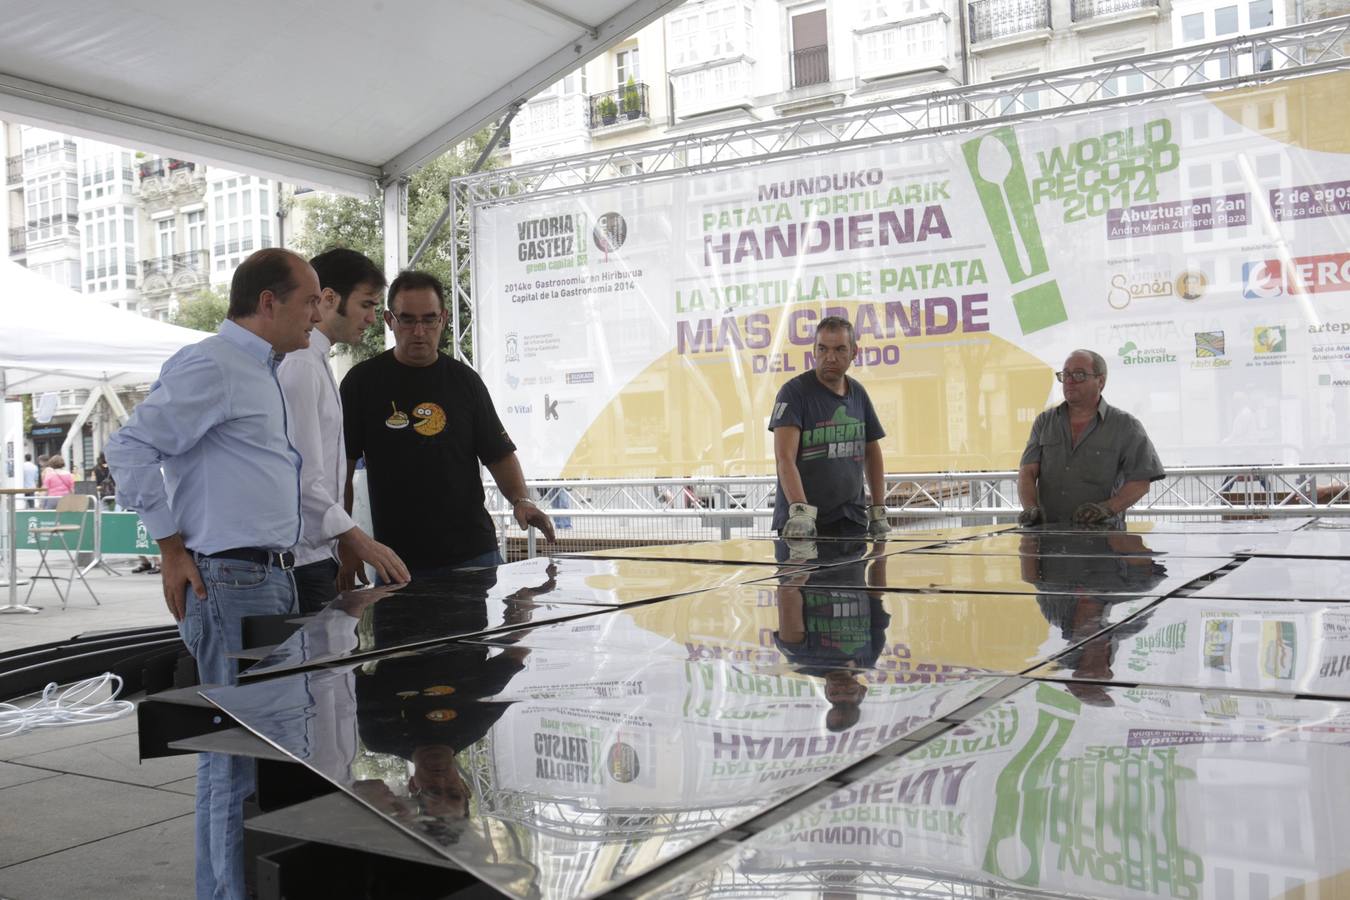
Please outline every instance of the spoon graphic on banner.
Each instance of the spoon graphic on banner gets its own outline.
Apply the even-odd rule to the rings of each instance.
[[[1010,232],[1022,276],[1026,277],[1032,274],[1029,250],[1025,248],[1015,219],[1012,203],[1006,187],[1006,180],[1013,170],[1013,160],[1005,144],[992,135],[985,135],[978,148],[977,164],[982,178],[998,187],[1008,213]]]

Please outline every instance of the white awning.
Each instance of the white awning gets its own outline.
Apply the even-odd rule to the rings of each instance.
[[[4,322],[0,351],[0,396],[83,388],[132,386],[154,382],[163,363],[182,347],[202,340],[207,334],[123,311],[57,284],[17,264],[0,259],[0,322]]]
[[[72,0],[37,3],[26,0],[0,0],[0,116],[146,149],[265,174],[302,185],[365,195],[408,173],[498,117],[512,102],[524,99],[678,5],[682,0],[333,0],[235,0],[229,3]]]

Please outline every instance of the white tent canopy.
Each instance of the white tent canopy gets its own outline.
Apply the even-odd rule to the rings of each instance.
[[[0,384],[8,395],[108,386],[115,388],[153,382],[163,362],[181,347],[201,340],[205,333],[144,318],[74,292],[9,261],[0,261]]]
[[[120,422],[128,415],[114,389],[153,382],[163,362],[183,346],[202,340],[204,333],[140,317],[71,291],[9,261],[0,261],[0,396],[77,389],[90,389],[88,400],[69,429],[63,452],[68,455],[86,420],[101,402],[107,402]],[[4,404],[0,401],[0,435],[8,434],[4,420]]]
[[[401,178],[571,70],[679,4],[681,0],[400,0],[394,3],[359,0],[236,0],[230,3],[67,0],[58,3],[0,0],[0,116],[269,175],[293,183],[369,195]]]

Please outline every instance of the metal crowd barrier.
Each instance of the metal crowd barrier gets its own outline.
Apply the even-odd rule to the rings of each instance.
[[[606,548],[770,535],[776,482],[772,476],[735,476],[731,477],[570,480],[534,480],[527,482],[537,503],[552,516],[558,538],[556,549],[567,553]],[[1172,468],[1129,513],[1133,518],[1205,520],[1311,516],[1350,517],[1350,463],[1301,466],[1229,466]],[[886,500],[893,530],[929,528],[944,524],[992,524],[1013,522],[1020,511],[1015,470],[981,472],[888,474]],[[488,509],[497,524],[503,553],[509,560],[535,555],[542,547],[534,533],[526,535],[515,526],[509,505],[490,481],[485,484]]]

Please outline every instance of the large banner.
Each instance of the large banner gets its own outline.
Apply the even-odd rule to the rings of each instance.
[[[1015,467],[1035,414],[1061,398],[1053,374],[1075,347],[1094,349],[1109,362],[1105,398],[1142,419],[1167,465],[1343,462],[1350,433],[1350,120],[1335,112],[1350,93],[1350,73],[1331,73],[1252,88],[856,150],[834,150],[789,161],[475,208],[475,289],[479,304],[478,365],[532,477],[694,476],[772,474],[772,439],[765,425],[781,383],[812,368],[815,323],[828,314],[852,320],[861,346],[851,374],[867,387],[888,435],[883,443],[888,471],[982,470]]]

